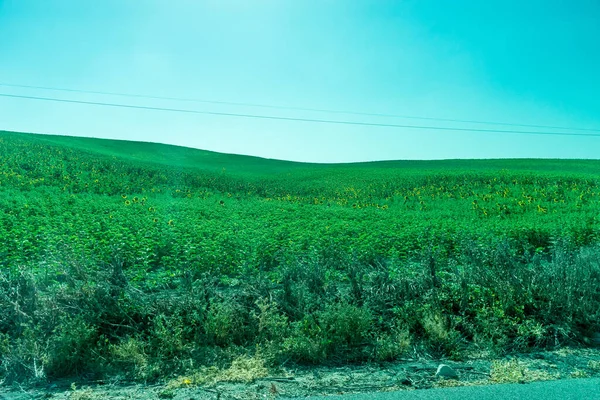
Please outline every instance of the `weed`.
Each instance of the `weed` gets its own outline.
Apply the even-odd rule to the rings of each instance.
[[[587,368],[595,372],[600,372],[600,361],[594,360],[589,360],[588,363]]]
[[[257,379],[268,376],[268,370],[265,364],[265,360],[259,356],[250,357],[245,355],[242,355],[235,358],[229,367],[225,368],[209,367],[203,367],[191,374],[178,377],[169,381],[166,388],[170,390],[185,387],[203,385],[213,385],[220,382],[229,382],[250,383]]]
[[[557,375],[554,375],[546,371],[531,370],[522,365],[515,359],[511,360],[503,361],[496,360],[492,362],[490,377],[490,381],[497,383],[522,383],[536,381],[556,379]]]
[[[390,333],[381,333],[376,337],[372,352],[371,358],[375,361],[393,361],[405,355],[411,349],[411,338],[408,330],[395,327],[393,327]]]

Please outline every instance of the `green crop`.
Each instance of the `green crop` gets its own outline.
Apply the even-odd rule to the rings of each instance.
[[[127,342],[150,369],[149,357],[170,357],[192,349],[191,342],[201,340],[214,346],[258,344],[301,361],[320,362],[333,357],[350,359],[393,358],[414,339],[442,354],[458,354],[468,341],[507,349],[548,344],[546,336],[553,329],[571,338],[595,326],[592,318],[600,303],[598,265],[587,254],[598,245],[600,234],[600,160],[485,160],[397,161],[348,164],[306,164],[222,154],[160,144],[0,132],[0,265],[8,290],[28,271],[34,289],[65,287],[84,291],[76,302],[88,312],[46,320],[33,314],[15,330],[9,317],[0,321],[0,339],[16,344],[35,338],[36,328],[62,346],[45,364],[66,375],[69,364],[85,369],[89,356],[73,361],[62,356],[74,331],[86,341],[77,349],[86,350],[91,340],[107,352],[121,355]],[[150,311],[116,288],[103,290],[100,282],[83,285],[78,276],[104,276],[112,286],[133,288],[149,295],[193,286],[196,281],[210,277],[217,287],[239,287],[239,282],[256,282],[251,296],[205,294],[208,303],[193,303],[194,316],[175,312],[172,305]],[[47,330],[61,318],[74,330],[60,332],[59,340]],[[273,321],[260,320],[260,326],[283,326],[276,332],[259,331],[256,315],[268,315]],[[564,308],[558,307],[549,292],[560,289]],[[91,306],[96,301],[111,309],[106,315]],[[266,338],[287,332],[276,347]],[[343,331],[349,320],[361,328]],[[124,325],[132,331],[116,332],[110,329]],[[117,304],[106,305],[115,289]],[[578,288],[576,280],[585,277],[587,286]],[[145,377],[162,375],[155,370],[143,372]],[[150,354],[153,346],[165,352]],[[401,337],[402,347],[391,339]],[[88,295],[97,300],[81,300]]]

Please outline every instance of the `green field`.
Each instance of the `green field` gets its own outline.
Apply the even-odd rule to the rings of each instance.
[[[148,380],[197,371],[200,366],[225,366],[240,357],[251,357],[272,368],[283,363],[333,363],[390,361],[411,354],[460,358],[566,345],[591,345],[589,338],[600,329],[600,160],[484,160],[394,161],[346,164],[307,164],[232,155],[151,143],[0,132],[0,377],[19,380],[40,379],[74,375],[107,376],[126,374],[128,378]]]

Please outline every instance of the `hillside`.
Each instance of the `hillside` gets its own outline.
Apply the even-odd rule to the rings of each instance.
[[[568,344],[587,345],[600,326],[600,160],[484,160],[394,161],[346,164],[309,164],[224,154],[162,144],[0,132],[0,357],[6,379],[35,378],[34,360],[49,378],[85,373],[102,376],[126,372],[131,379],[155,379],[192,370],[199,365],[220,365],[240,356],[259,357],[267,366],[287,361],[312,364],[395,360],[410,351],[456,358]]]

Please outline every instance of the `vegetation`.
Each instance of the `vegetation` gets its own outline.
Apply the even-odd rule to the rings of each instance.
[[[459,358],[573,344],[587,345],[600,327],[600,160],[480,160],[406,161],[329,165],[305,164],[221,154],[157,144],[0,132],[0,379],[28,381],[76,375],[90,377],[123,376],[130,379],[149,380],[183,375],[198,378],[200,371],[238,371],[242,359],[264,368],[293,362],[318,364],[393,360],[411,354]]]

